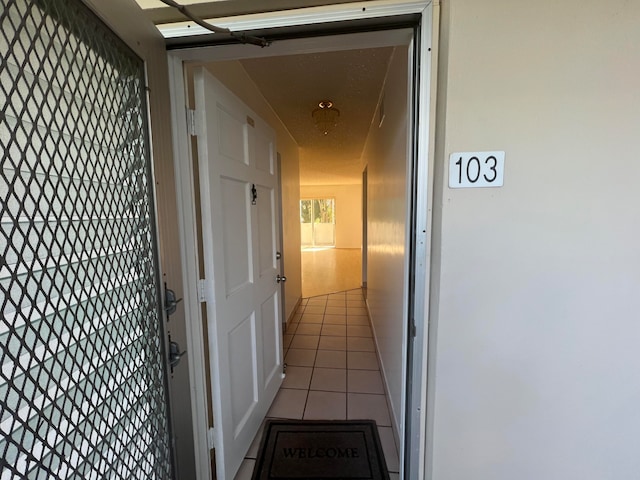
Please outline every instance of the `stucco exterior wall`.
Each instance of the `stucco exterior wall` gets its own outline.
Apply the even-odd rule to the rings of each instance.
[[[430,432],[427,462],[427,479],[626,479],[640,476],[637,435],[640,430],[640,383],[636,379],[640,363],[637,349],[640,339],[640,251],[636,246],[640,231],[640,190],[637,185],[640,167],[635,149],[640,121],[640,28],[640,2],[618,0],[604,3],[593,1],[534,2],[451,0],[442,2],[440,65],[435,166],[434,225],[430,367]],[[449,190],[447,166],[451,152],[505,150],[504,188]]]

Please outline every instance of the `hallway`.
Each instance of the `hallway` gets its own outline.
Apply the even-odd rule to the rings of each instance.
[[[313,419],[374,419],[377,424],[391,479],[398,479],[399,463],[391,422],[368,315],[361,289],[356,289],[303,299],[284,337],[285,362],[287,366],[284,382],[266,417],[272,418]],[[236,477],[237,480],[250,479],[262,434],[260,430]]]

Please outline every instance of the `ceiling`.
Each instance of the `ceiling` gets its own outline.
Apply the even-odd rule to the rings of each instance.
[[[285,125],[300,147],[300,160],[301,185],[361,183],[361,156],[371,122],[375,114],[387,67],[393,48],[366,49],[241,60],[242,65]],[[313,124],[312,112],[321,100],[331,100],[340,112],[337,127],[326,135]]]
[[[377,110],[377,106],[393,47],[385,47],[285,56],[257,58],[241,60],[241,64],[300,147],[300,175],[301,185],[321,185],[360,184],[362,175],[361,156],[369,129]],[[315,127],[311,113],[321,100],[331,100],[340,113],[337,127],[327,135]],[[160,0],[136,0],[144,8],[152,8]],[[183,4],[203,3],[210,6],[213,2],[202,0],[179,1]],[[218,0],[217,4],[241,4],[244,0]]]

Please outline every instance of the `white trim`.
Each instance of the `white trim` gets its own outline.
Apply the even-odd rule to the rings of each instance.
[[[426,397],[426,387],[428,350],[431,256],[433,176],[434,157],[435,95],[435,79],[432,61],[434,54],[432,50],[434,23],[434,6],[430,5],[423,13],[420,35],[419,55],[420,73],[417,88],[418,100],[417,121],[420,127],[418,132],[416,158],[416,209],[414,275],[414,298],[413,313],[416,320],[416,334],[413,345],[412,368],[412,378],[405,380],[413,382],[412,396],[409,401],[413,411],[406,412],[409,417],[406,421],[411,423],[411,450],[404,453],[409,456],[410,478],[425,479],[426,431],[427,410]]]
[[[414,252],[413,256],[405,253],[403,267],[405,274],[403,285],[403,319],[404,317],[402,352],[403,357],[402,368],[402,388],[400,406],[400,421],[403,428],[397,430],[399,436],[397,440],[400,465],[400,472],[403,478],[407,478],[417,466],[411,463],[407,471],[406,455],[412,455],[406,446],[407,430],[414,431],[416,426],[413,422],[413,416],[408,410],[409,386],[413,384],[410,374],[409,357],[412,345],[414,348],[412,352],[414,356],[416,341],[411,339],[410,334],[413,326],[412,311],[415,307],[411,304],[410,291],[411,284],[410,273],[418,273],[415,264],[417,256]],[[405,223],[405,252],[411,252],[413,237],[413,222],[409,215],[413,208],[414,182],[418,179],[417,164],[417,143],[413,136],[413,128],[417,121],[415,113],[415,91],[417,80],[415,73],[416,48],[418,48],[418,42],[414,35],[407,51],[408,59],[407,90],[408,134],[406,149],[407,166],[405,180],[407,187],[405,197],[408,208],[407,219]]]
[[[372,0],[360,2],[321,6],[227,17],[211,18],[204,20],[219,27],[226,28],[232,31],[241,31],[260,30],[290,26],[309,25],[330,22],[380,18],[410,14],[421,14],[425,7],[425,0]],[[177,38],[212,34],[212,32],[191,21],[157,25],[164,38]]]
[[[178,57],[186,62],[203,62],[233,60],[237,60],[249,58],[263,58],[273,56],[316,53],[320,52],[348,50],[363,48],[378,48],[399,45],[408,44],[413,36],[413,31],[410,27],[405,29],[389,30],[382,32],[367,32],[285,40],[276,42],[266,48],[260,48],[253,45],[233,44],[214,46],[196,47],[180,50],[171,50],[169,55]]]
[[[209,434],[206,377],[207,373],[205,357],[204,335],[200,302],[200,282],[195,209],[194,180],[191,145],[187,122],[185,88],[183,62],[178,58],[168,55],[171,102],[174,163],[182,272],[184,285],[183,289],[188,358],[193,418],[195,468],[197,479],[211,479],[211,465],[209,447]]]
[[[431,48],[429,64],[429,72],[430,78],[423,83],[421,95],[426,95],[431,99],[429,109],[424,108],[424,114],[428,124],[420,133],[424,148],[421,154],[428,156],[429,160],[426,168],[428,196],[423,200],[427,213],[425,220],[425,227],[429,233],[425,240],[426,244],[424,259],[425,263],[424,282],[419,289],[416,285],[416,292],[422,292],[425,323],[420,334],[423,354],[421,364],[416,363],[417,371],[414,377],[420,384],[420,392],[416,392],[416,402],[419,402],[421,412],[420,419],[421,425],[419,450],[421,463],[419,473],[421,479],[430,480],[432,476],[432,470],[433,446],[431,440],[432,436],[434,407],[431,401],[434,392],[428,383],[433,380],[428,377],[430,364],[429,359],[435,355],[429,350],[429,346],[433,340],[430,336],[430,314],[432,306],[431,292],[432,286],[431,281],[432,273],[431,256],[433,232],[433,194],[435,159],[436,104],[437,92],[438,60],[440,29],[440,2],[436,2],[431,9],[429,39],[429,44]]]

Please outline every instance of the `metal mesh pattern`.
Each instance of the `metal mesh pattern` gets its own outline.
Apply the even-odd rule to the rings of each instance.
[[[0,174],[0,350],[0,442],[1,480],[19,478],[40,479],[171,478],[164,364],[150,162],[145,122],[144,64],[78,0],[0,0],[0,144],[2,151]]]

